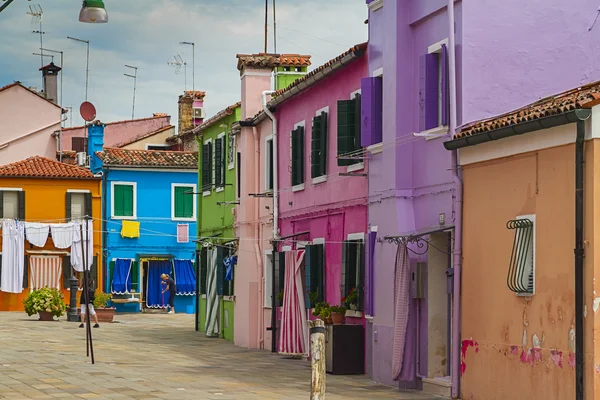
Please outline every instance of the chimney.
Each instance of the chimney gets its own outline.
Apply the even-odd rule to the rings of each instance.
[[[292,81],[305,74],[310,63],[310,56],[306,55],[292,54],[287,54],[283,55],[277,54],[257,53],[259,54],[237,54],[238,62],[237,68],[240,72],[241,80],[241,119],[244,120],[252,117],[262,110],[262,92],[267,91],[272,89],[272,72],[276,70],[275,90],[283,88],[280,86]]]
[[[195,109],[199,109],[203,110],[203,101],[205,96],[205,92],[197,91],[185,91],[184,94],[179,96],[178,105],[178,135],[202,123],[204,117],[195,119],[194,114],[203,115],[203,111],[195,111]]]
[[[104,140],[104,124],[97,120],[88,126],[88,155],[90,158],[90,169],[92,173],[96,174],[102,170],[102,161],[97,157],[95,153],[103,150]]]
[[[47,99],[55,104],[58,104],[58,92],[57,88],[58,74],[61,70],[61,68],[57,66],[52,62],[51,63],[39,69],[41,70],[43,75],[43,89],[44,95]]]

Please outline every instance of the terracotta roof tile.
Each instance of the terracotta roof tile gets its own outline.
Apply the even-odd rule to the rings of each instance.
[[[192,97],[198,100],[203,100],[206,95],[206,93],[202,91],[185,91],[184,94],[184,96]]]
[[[158,129],[157,130],[141,134],[137,136],[126,141],[120,143],[116,145],[113,146],[115,147],[122,147],[136,142],[143,139],[148,138],[155,135],[166,131],[175,128],[173,125],[169,125]]]
[[[273,68],[279,66],[311,66],[310,55],[290,54],[280,54],[258,53],[256,54],[237,54],[238,61],[237,68],[241,71],[243,67],[262,68]]]
[[[325,70],[335,64],[339,62],[346,57],[350,55],[355,55],[357,58],[363,55],[367,48],[368,44],[369,43],[365,42],[354,46],[345,52],[341,54],[335,58],[330,60],[324,64],[313,70],[307,74],[291,83],[290,85],[283,89],[278,90],[273,96],[276,97],[290,91],[293,88],[306,81],[313,76]]]
[[[573,89],[545,98],[533,103],[501,115],[478,121],[468,124],[460,128],[460,131],[455,134],[453,138],[458,139],[469,136],[473,136],[524,122],[528,122],[574,110],[578,108],[589,108],[600,103],[600,81]]]
[[[63,163],[40,156],[35,156],[24,160],[0,166],[0,177],[43,178],[70,179],[96,179],[89,169],[73,165]]]
[[[112,166],[156,167],[194,169],[198,169],[198,152],[169,151],[141,150],[110,148],[104,148],[102,152],[97,152],[98,157],[103,161],[105,165]]]

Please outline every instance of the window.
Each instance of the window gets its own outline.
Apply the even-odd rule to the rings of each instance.
[[[305,246],[305,289],[306,291],[305,296],[306,308],[314,308],[317,303],[325,301],[325,268],[324,247],[324,243]]]
[[[123,219],[136,219],[136,183],[132,182],[111,182],[112,198],[112,218]]]
[[[186,221],[195,221],[196,198],[195,194],[196,190],[196,184],[186,184],[172,183],[172,207],[171,214],[173,220]]]
[[[25,220],[25,193],[21,189],[7,188],[5,189],[0,189],[0,218],[13,219],[18,219]]]
[[[272,286],[273,278],[272,274],[273,260],[272,252],[266,252],[264,260],[264,278],[265,276],[263,294],[264,292],[263,306],[266,308],[272,308]]]
[[[419,103],[420,119],[420,131],[426,131],[447,126],[448,124],[449,107],[448,82],[447,39],[431,46],[427,54],[421,57],[419,69],[420,79]]]
[[[316,117],[313,117],[311,137],[311,178],[316,178],[327,175],[327,158],[328,136],[328,108],[326,108],[317,112]],[[314,181],[313,181],[313,183],[319,183]]]
[[[170,149],[170,146],[168,145],[161,145],[157,144],[153,145],[151,144],[147,144],[146,147],[147,150],[151,150],[166,151]]]
[[[207,139],[204,144],[202,151],[202,187],[203,195],[210,195],[212,189],[213,183],[213,152],[212,139]]]
[[[298,186],[304,184],[304,126],[299,124],[291,133],[291,178],[292,186]]]
[[[241,199],[241,153],[237,151],[237,180],[236,184],[237,188],[237,199]]]
[[[266,139],[265,164],[265,169],[266,173],[265,180],[265,189],[268,191],[273,190],[274,186],[274,169],[273,160],[274,162],[273,145],[273,136],[269,135]]]
[[[535,222],[536,220],[535,215],[518,216],[515,220],[508,221],[507,228],[515,231],[514,239],[510,259],[507,281],[507,285],[509,289],[518,295],[525,296],[532,296],[535,292]]]
[[[337,152],[338,158],[337,162],[339,166],[348,166],[362,162],[362,155],[357,152],[361,149],[361,94],[356,93],[351,100],[341,100],[337,102],[338,112]],[[356,155],[357,159],[344,159],[343,156]]]
[[[343,242],[342,246],[342,298],[346,299],[346,303],[350,309],[363,310],[364,294],[363,286],[364,284],[364,233],[353,234],[348,235],[348,240]]]
[[[383,75],[379,72],[374,72],[381,75],[361,79],[361,103],[360,116],[362,123],[360,127],[361,143],[362,146],[369,146],[381,143],[383,140]]]
[[[131,280],[131,288],[132,292],[137,293],[142,293],[142,288],[140,284],[140,263],[132,258],[131,260],[131,268],[130,272]],[[109,263],[109,270],[108,272],[109,276],[109,280],[111,287],[110,291],[112,292],[112,285],[117,258],[113,258]],[[144,261],[143,264],[145,274],[144,275],[144,281],[147,281],[147,275],[148,261]]]
[[[232,170],[235,166],[236,148],[236,136],[230,132],[228,138],[228,170]]]
[[[214,169],[215,173],[215,185],[218,192],[224,189],[225,183],[225,134],[221,132],[215,142],[215,159],[214,161],[215,165]]]
[[[78,220],[82,219],[86,216],[92,217],[92,195],[88,191],[68,190],[66,194],[65,209],[65,215],[67,220]]]
[[[72,150],[78,153],[82,152],[87,153],[87,138],[81,137],[72,137],[71,142]]]

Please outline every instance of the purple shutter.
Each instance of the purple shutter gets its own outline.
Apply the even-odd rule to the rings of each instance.
[[[448,122],[449,112],[449,86],[448,88],[449,81],[448,60],[447,47],[443,43],[441,51],[441,70],[442,68],[441,78],[442,107],[441,120],[442,125],[447,126],[449,121]]]
[[[382,142],[382,109],[383,103],[382,94],[382,83],[383,81],[381,77],[370,77],[361,79],[361,146],[367,146]]]
[[[369,232],[368,237],[368,263],[367,286],[367,296],[366,313],[371,316],[374,316],[374,260],[377,232]]]
[[[420,120],[420,131],[431,129],[438,126],[438,98],[439,94],[438,83],[438,54],[429,54],[421,56],[419,68],[420,80],[419,102]]]

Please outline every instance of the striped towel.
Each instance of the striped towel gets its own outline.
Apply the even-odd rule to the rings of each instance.
[[[30,288],[33,290],[44,288],[44,287],[60,289],[60,279],[62,275],[62,258],[57,256],[30,256]]]
[[[410,286],[409,283],[410,275],[408,250],[406,244],[399,244],[396,258],[395,275],[394,306],[394,325],[393,342],[392,365],[392,376],[394,380],[398,380],[402,370],[405,345],[409,313],[409,304],[410,300],[409,291]]]
[[[295,250],[293,251],[285,252],[285,272],[284,295],[282,311],[282,325],[280,333],[279,353],[290,355],[300,355],[308,352],[308,341],[307,320],[306,311],[304,307],[305,302],[302,284],[302,278],[301,267],[304,260],[305,250]]]

